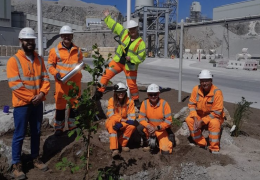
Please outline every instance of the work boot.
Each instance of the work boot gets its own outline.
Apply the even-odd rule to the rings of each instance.
[[[22,170],[22,165],[19,161],[19,163],[13,164],[12,170],[12,174],[11,175],[15,178],[19,180],[22,180],[26,178],[26,177]]]
[[[130,150],[129,147],[122,147],[122,151],[127,152],[131,151]]]
[[[112,158],[120,157],[119,156],[119,150],[115,149],[116,150],[112,150]]]
[[[149,146],[145,146],[144,148],[143,146],[143,151],[145,152],[149,152],[150,151],[150,147]]]
[[[135,107],[138,109],[140,109],[141,104],[139,100],[140,99],[135,99],[137,100],[134,100]]]
[[[61,136],[63,133],[63,131],[61,130],[56,130],[54,134],[56,136]]]
[[[34,167],[35,167],[42,171],[47,171],[48,169],[47,165],[42,162],[38,156],[37,158],[33,160]]]
[[[211,151],[212,154],[219,154],[219,151]]]
[[[98,91],[97,90],[92,98],[92,100],[100,100],[102,98],[103,94],[102,92]]]

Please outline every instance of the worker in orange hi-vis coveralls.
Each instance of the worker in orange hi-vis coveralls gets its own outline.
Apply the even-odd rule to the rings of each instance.
[[[75,46],[72,42],[73,36],[73,32],[71,27],[64,25],[60,30],[60,34],[62,41],[56,47],[51,49],[49,54],[48,61],[48,69],[50,73],[54,76],[55,80],[55,99],[56,107],[55,124],[54,122],[55,130],[55,135],[58,136],[62,135],[63,130],[65,123],[65,117],[66,101],[63,97],[64,94],[68,95],[68,91],[73,87],[63,83],[59,80],[63,77],[70,71],[74,69],[77,65],[81,63],[83,58],[82,53],[79,47]],[[68,123],[69,130],[76,128],[75,121],[76,112],[74,108],[70,108],[69,112],[69,116]],[[81,81],[82,75],[80,71],[68,81],[74,81],[79,88],[79,96],[81,91]],[[71,99],[72,105],[75,101],[76,103],[75,99]]]
[[[139,35],[138,30],[138,23],[131,19],[127,25],[127,30],[122,25],[117,22],[109,15],[109,11],[105,9],[104,14],[107,17],[103,20],[111,30],[120,37],[118,42],[119,44],[116,51],[112,61],[109,64],[109,68],[107,68],[100,81],[101,87],[97,90],[93,99],[98,100],[102,97],[106,87],[110,79],[120,72],[124,71],[129,89],[130,90],[131,98],[134,102],[135,106],[139,109],[140,108],[140,104],[137,83],[136,85],[137,77],[137,72],[139,64],[145,60],[146,56],[146,47],[145,43]]]
[[[189,115],[186,119],[187,124],[189,128],[191,136],[195,142],[197,144],[202,147],[207,147],[207,143],[206,139],[202,135],[201,129],[204,125],[208,125],[209,135],[209,144],[210,142],[209,150],[215,154],[219,153],[219,146],[220,142],[219,141],[220,137],[221,125],[224,119],[223,104],[223,98],[222,91],[212,84],[212,80],[213,76],[210,71],[206,70],[202,70],[198,76],[200,81],[200,85],[194,87],[192,91],[188,106],[190,111]]]
[[[112,157],[114,158],[119,156],[119,145],[123,146],[122,147],[122,151],[128,152],[129,151],[129,147],[127,147],[127,144],[131,136],[131,135],[135,129],[134,122],[136,118],[135,117],[135,109],[133,100],[129,99],[126,94],[127,88],[124,83],[119,83],[114,86],[114,95],[113,97],[109,99],[108,105],[108,109],[107,114],[108,118],[106,121],[106,127],[110,135],[110,148],[112,151]]]
[[[160,93],[159,86],[155,84],[150,84],[147,89],[148,99],[143,101],[140,109],[138,121],[140,124],[137,128],[140,134],[139,127],[145,127],[141,130],[145,133],[147,139],[151,141],[151,139],[155,136],[157,137],[161,154],[171,154],[172,152],[173,145],[173,141],[169,139],[169,134],[167,130],[167,129],[171,127],[172,121],[171,109],[168,103],[164,100],[158,97]],[[150,151],[150,146],[149,148],[148,146],[143,148],[144,151]]]

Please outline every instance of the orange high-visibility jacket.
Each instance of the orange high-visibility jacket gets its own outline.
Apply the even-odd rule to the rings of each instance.
[[[50,83],[48,74],[45,67],[44,60],[34,51],[34,62],[32,63],[26,56],[24,51],[18,50],[16,54],[8,60],[7,65],[7,75],[9,87],[12,89],[12,101],[13,107],[23,106],[30,104],[32,99],[42,91],[46,96],[50,88]],[[45,96],[44,98],[43,100],[45,100]]]
[[[154,106],[150,103],[149,99],[145,100],[141,105],[138,121],[139,121],[139,123],[146,127],[149,124],[155,127],[160,125],[160,129],[163,130],[164,130],[170,127],[172,123],[172,120],[171,109],[169,105],[165,100],[161,99],[159,101],[156,106]]]
[[[136,119],[135,112],[134,101],[131,99],[127,98],[127,102],[125,106],[123,107],[116,107],[118,108],[114,109],[114,99],[113,97],[109,99],[108,103],[108,107],[107,116],[109,121],[110,117],[112,119],[116,121],[116,122],[120,122],[122,118],[125,119],[130,120],[134,120]]]
[[[81,63],[83,58],[82,53],[79,47],[78,47],[73,44],[73,46],[69,52],[65,47],[63,47],[61,42],[60,42],[57,47],[51,49],[49,54],[48,61],[48,69],[51,74],[55,77],[58,72],[61,74],[61,77],[64,77],[68,72],[72,70],[80,63]],[[77,74],[71,78],[70,81],[75,81],[73,82],[81,81],[82,75],[80,71]]]
[[[192,91],[190,99],[188,105],[190,112],[190,116],[193,117],[201,117],[205,124],[207,124],[212,119],[216,118],[222,120],[223,122],[223,116],[224,118],[223,111],[223,98],[222,91],[212,84],[211,88],[209,93],[204,97],[203,90],[200,86],[200,85],[194,87]]]

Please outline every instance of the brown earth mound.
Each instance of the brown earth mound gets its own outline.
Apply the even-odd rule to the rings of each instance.
[[[98,133],[93,136],[91,147],[90,164],[91,164],[89,174],[90,179],[96,179],[99,171],[108,172],[112,171],[115,179],[122,175],[129,176],[142,171],[152,171],[171,166],[175,171],[175,173],[166,171],[164,177],[168,177],[165,179],[173,179],[181,175],[179,169],[186,164],[194,164],[198,166],[208,167],[213,164],[218,164],[223,166],[234,163],[233,159],[226,155],[213,155],[203,149],[194,146],[190,146],[187,137],[179,136],[180,144],[174,148],[172,155],[161,155],[158,153],[152,154],[147,152],[143,152],[141,147],[132,148],[129,152],[122,152],[120,159],[114,161],[111,157],[111,153],[109,149],[109,144],[100,142],[98,134],[105,129],[101,122],[101,127],[98,131]],[[29,180],[50,179],[61,179],[65,180],[74,179],[83,179],[85,170],[81,169],[73,174],[71,172],[71,167],[64,171],[56,169],[56,165],[64,156],[71,162],[78,165],[82,164],[80,158],[84,153],[84,145],[82,141],[74,141],[75,137],[69,137],[65,134],[61,137],[58,138],[53,135],[53,129],[45,122],[42,128],[41,145],[41,154],[43,155],[43,159],[48,165],[50,169],[46,172],[41,172],[36,169],[33,169],[32,163],[28,160],[28,154],[23,154],[23,158],[24,170]],[[178,103],[178,91],[170,89],[163,89],[160,97],[168,101],[172,109],[173,114],[179,112],[179,110],[187,105],[189,97],[189,93],[182,93],[183,102]],[[250,117],[244,125],[243,130],[252,137],[260,140],[259,131],[258,131],[260,124],[257,115],[260,115],[260,110],[251,108],[252,113]],[[11,91],[8,86],[6,81],[1,81],[0,108],[1,108],[5,105],[11,105]],[[0,163],[3,169],[4,175],[1,176],[1,168],[0,171],[0,179],[10,179],[10,177],[6,171],[7,167],[6,159],[2,156],[0,159]],[[53,95],[54,91],[54,83],[51,81],[51,89],[47,97],[46,104],[50,103],[54,103]],[[1,137],[0,137],[7,145],[11,146],[12,138],[12,133],[8,133]],[[225,106],[232,116],[234,111],[234,104],[225,102]],[[140,96],[140,100],[144,100],[146,97],[145,87],[140,87],[139,90]],[[26,137],[23,145],[28,149],[30,146],[30,137]],[[102,99],[107,99],[112,96],[112,92],[107,92]],[[179,127],[172,127],[176,131]],[[87,86],[83,83],[83,88]],[[99,121],[103,122],[104,120]]]

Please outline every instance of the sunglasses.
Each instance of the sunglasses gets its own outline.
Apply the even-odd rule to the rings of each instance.
[[[116,91],[117,94],[122,94],[126,93],[126,91]]]
[[[149,93],[148,96],[152,97],[153,96],[158,96],[158,93]]]

